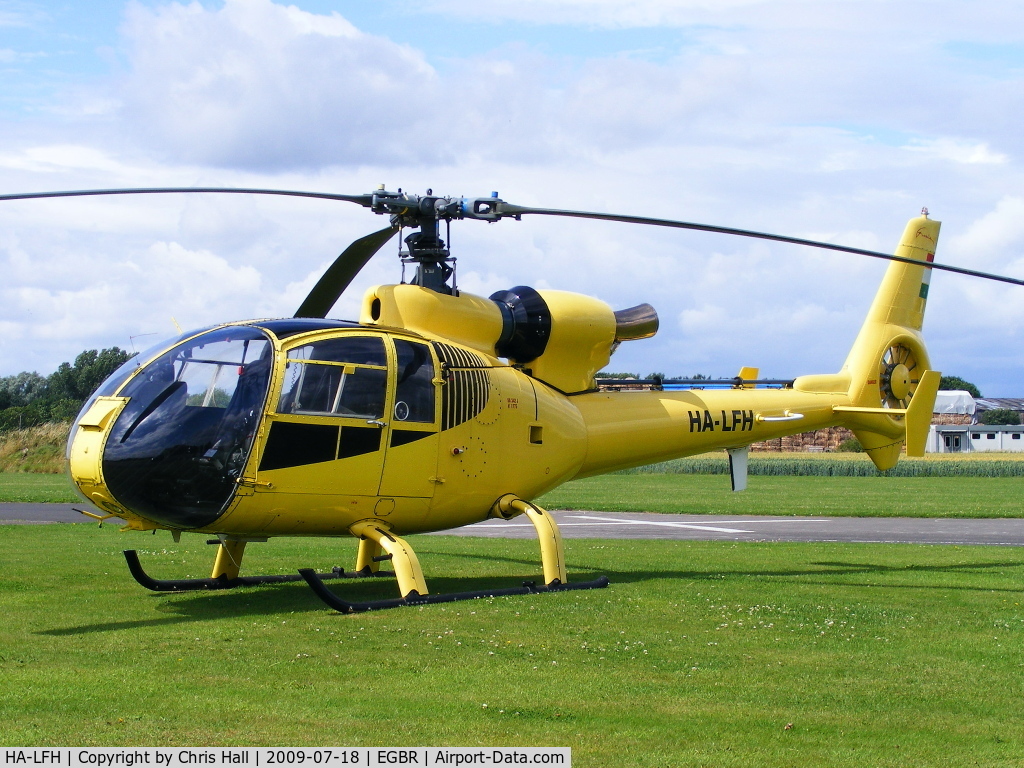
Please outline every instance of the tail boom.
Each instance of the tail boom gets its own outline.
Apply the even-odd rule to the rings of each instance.
[[[832,426],[846,426],[853,431],[878,469],[885,470],[896,464],[905,442],[912,456],[922,453],[940,375],[931,368],[921,332],[940,224],[924,215],[909,221],[894,255],[913,262],[891,262],[843,368],[838,373],[797,378],[790,389],[689,390],[676,392],[600,392],[583,394],[572,397],[587,427],[587,455],[577,477],[584,477],[713,450],[740,448],[756,442]]]
[[[731,389],[727,390],[703,390],[590,393],[572,397],[587,426],[587,455],[577,477],[585,477],[725,448],[743,447],[753,443],[840,424],[845,417],[833,410],[834,406],[849,405],[847,392],[807,393],[792,389],[774,390]]]

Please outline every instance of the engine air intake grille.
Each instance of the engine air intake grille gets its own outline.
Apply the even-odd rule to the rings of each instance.
[[[486,407],[489,396],[489,378],[486,370],[489,366],[484,358],[472,352],[441,343],[435,342],[434,347],[446,373],[446,380],[442,390],[442,408],[441,427],[442,431],[450,429],[475,417]]]

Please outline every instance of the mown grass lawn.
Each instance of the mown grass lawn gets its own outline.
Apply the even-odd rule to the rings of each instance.
[[[1024,514],[1024,478],[956,477],[901,478],[887,477],[813,477],[757,476],[749,478],[747,489],[740,493],[732,493],[728,476],[715,475],[643,474],[603,475],[568,483],[538,499],[538,503],[550,509],[581,509],[603,511],[638,511],[697,514],[823,515],[929,517],[972,517],[983,518],[1018,517]]]
[[[107,525],[0,526],[0,608],[0,741],[5,745],[201,745],[570,746],[575,766],[1004,766],[1024,763],[1024,549],[987,547],[567,540],[570,578],[609,574],[613,585],[605,590],[498,599],[344,616],[330,612],[301,584],[229,592],[150,594],[130,580],[119,550],[139,548],[145,567],[158,577],[206,575],[213,552],[202,537],[124,534]],[[516,582],[540,575],[536,542],[411,536],[434,592]],[[248,573],[352,564],[353,541],[274,539],[247,552]],[[394,594],[392,582],[335,585],[358,599]]]
[[[68,476],[63,474],[5,473],[0,473],[0,502],[74,503],[80,501]]]

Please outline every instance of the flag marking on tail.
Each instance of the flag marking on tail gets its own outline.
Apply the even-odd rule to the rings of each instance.
[[[929,289],[932,270],[929,268],[924,268],[921,287],[919,293],[919,297],[922,299],[927,299]],[[929,263],[934,262],[935,255],[933,252],[928,252],[925,260]]]

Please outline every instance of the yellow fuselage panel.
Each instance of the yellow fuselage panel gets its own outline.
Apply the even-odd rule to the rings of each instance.
[[[733,447],[839,423],[831,407],[851,404],[846,392],[817,393],[794,390],[707,390],[589,393],[570,397],[512,367],[449,343],[431,346],[435,411],[434,422],[401,422],[392,374],[380,419],[329,414],[279,413],[290,350],[333,335],[325,333],[298,336],[283,344],[271,378],[267,409],[259,424],[249,460],[225,514],[201,530],[236,535],[346,535],[354,522],[376,520],[400,534],[456,527],[485,519],[498,499],[508,494],[530,500],[572,479],[726,447]],[[97,454],[123,399],[111,398],[97,405],[80,428],[72,453],[72,471],[79,485],[99,502],[104,489]],[[388,366],[395,370],[395,348],[388,342]],[[893,421],[887,416],[864,415],[877,423]],[[382,339],[400,338],[392,333],[375,334]],[[311,457],[291,460],[292,453]],[[362,330],[347,335],[368,335]]]
[[[654,391],[591,393],[571,398],[586,423],[588,448],[586,459],[577,476],[584,477],[724,448],[741,447],[751,443],[833,425],[839,422],[831,406],[849,404],[847,393],[811,394],[790,389],[774,390],[729,389],[717,390]]]
[[[200,530],[237,535],[346,535],[354,523],[371,519],[401,534],[452,528],[485,519],[501,496],[533,499],[571,479],[759,441],[858,419],[880,435],[899,437],[902,426],[889,416],[868,413],[836,416],[832,406],[849,406],[848,392],[750,389],[589,393],[567,396],[541,381],[469,347],[386,331],[354,329],[301,334],[275,344],[276,363],[270,376],[266,410],[256,427],[253,448],[225,514]],[[356,416],[338,412],[287,410],[302,376],[335,382],[344,377],[368,376],[377,371],[385,391],[376,414]],[[124,398],[106,398],[85,416],[72,449],[72,472],[80,487],[107,510],[119,504],[105,489],[98,455]],[[422,382],[433,401],[432,416],[411,422],[398,393],[398,351],[403,344],[423,350],[434,373]],[[387,354],[379,363],[337,363],[299,359],[309,345],[341,338],[373,338]],[[847,374],[806,379],[807,389],[840,388],[848,382]],[[286,372],[287,365],[313,366],[304,373]],[[878,335],[888,332],[888,323],[879,323]],[[329,402],[341,405],[340,393]]]
[[[545,302],[551,315],[551,332],[544,352],[536,359],[525,364],[537,378],[566,393],[584,392],[595,388],[594,375],[608,364],[615,337],[616,326],[614,313],[606,303],[588,296],[564,291],[543,290],[538,292]]]
[[[266,535],[343,535],[357,521],[372,519],[383,523],[398,534],[447,529],[485,519],[497,499],[509,493],[525,498],[535,497],[577,475],[586,451],[586,426],[571,400],[513,368],[482,369],[487,381],[486,404],[472,417],[439,431],[424,430],[425,437],[400,446],[387,445],[387,430],[383,430],[380,450],[346,458],[270,470],[256,470],[253,482],[242,486],[226,514],[204,530],[224,533]],[[276,422],[330,425],[338,422],[328,417],[299,419],[272,414],[264,419],[271,425]],[[269,428],[260,429],[261,443],[254,448],[251,465],[258,468]],[[449,381],[439,387],[457,387],[459,382]],[[444,402],[443,391],[437,401]]]
[[[126,398],[114,397],[98,397],[78,420],[75,434],[70,435],[69,470],[72,479],[83,496],[105,512],[116,514],[130,521],[134,516],[114,499],[105,484],[102,469],[103,448],[115,421],[127,402]]]
[[[228,513],[214,524],[202,530],[207,532],[243,536],[347,536],[351,525],[357,521],[371,519],[379,521],[398,532],[433,530],[427,523],[429,512],[429,499],[396,497],[358,496],[334,492],[313,495],[258,487],[253,493],[237,497]]]
[[[356,486],[373,474],[371,466],[347,472],[345,459],[296,469],[309,475],[289,480],[281,473],[271,487],[256,485],[253,493],[238,498],[230,513],[209,530],[256,531],[265,535],[344,534],[352,523],[367,519],[381,520],[399,535],[455,527],[485,519],[497,498],[510,493],[522,498],[534,498],[574,477],[584,477],[722,448],[735,447],[840,423],[832,408],[850,404],[846,393],[815,394],[790,390],[706,390],[593,393],[568,398],[511,368],[490,369],[488,403],[476,416],[438,434],[436,453],[411,461],[395,461],[400,470],[414,474],[432,471],[432,495],[408,496],[356,492]],[[397,453],[382,460],[390,468]]]
[[[581,416],[569,398],[511,368],[497,368],[489,370],[491,393],[486,408],[474,419],[441,434],[441,446],[438,457],[438,483],[431,509],[431,521],[440,529],[454,525],[462,525],[484,519],[499,497],[511,493],[523,498],[534,498],[570,479],[577,473],[586,451],[586,429]]]
[[[360,322],[367,327],[379,326],[384,328],[403,329],[424,336],[464,345],[491,357],[495,352],[495,344],[502,334],[502,315],[496,304],[487,299],[466,293],[455,296],[444,294],[418,286],[403,284],[377,286],[369,289],[364,296]]]

